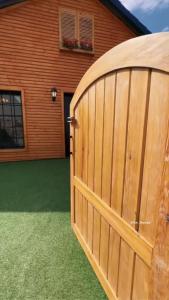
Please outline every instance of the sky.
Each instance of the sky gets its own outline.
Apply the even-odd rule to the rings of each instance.
[[[122,4],[146,26],[150,31],[154,32],[169,31],[169,0],[120,0]]]

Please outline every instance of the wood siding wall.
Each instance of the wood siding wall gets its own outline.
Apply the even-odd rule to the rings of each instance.
[[[76,1],[76,0],[29,0],[26,2],[0,11],[0,34],[1,38],[0,53],[0,88],[13,89],[17,89],[22,91],[24,96],[24,112],[26,139],[26,148],[23,150],[0,150],[0,161],[8,161],[51,158],[64,157],[64,135],[63,92],[74,92],[81,78],[91,64],[103,54],[111,48],[120,43],[135,36],[135,35],[127,26],[108,10],[97,0]],[[95,21],[95,54],[93,55],[78,53],[73,53],[66,51],[59,50],[59,6],[82,10],[94,15]],[[50,91],[52,87],[57,87],[59,92],[56,103],[51,101]]]

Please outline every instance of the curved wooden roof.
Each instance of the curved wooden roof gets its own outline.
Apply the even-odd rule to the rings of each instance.
[[[169,33],[165,32],[166,33],[159,33],[138,37],[127,41],[113,48],[96,61],[89,69],[83,77],[79,84],[71,104],[71,108],[75,106],[78,100],[87,88],[90,85],[96,80],[102,76],[113,71],[120,69],[131,67],[143,67],[157,69],[162,71],[169,72]]]

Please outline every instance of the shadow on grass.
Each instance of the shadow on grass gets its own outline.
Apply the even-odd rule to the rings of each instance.
[[[41,212],[70,211],[69,172],[69,159],[54,159],[52,160],[31,161],[12,163],[0,163],[0,212]]]

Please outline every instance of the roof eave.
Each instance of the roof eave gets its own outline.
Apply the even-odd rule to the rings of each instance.
[[[15,5],[19,3],[26,1],[24,0],[3,0],[1,1],[0,2],[0,9],[2,9],[10,6]]]
[[[140,35],[151,34],[151,31],[145,26],[129,11],[123,6],[119,0],[100,0],[100,2],[108,8],[112,13],[116,14],[118,18],[119,18],[129,26],[136,34]]]

